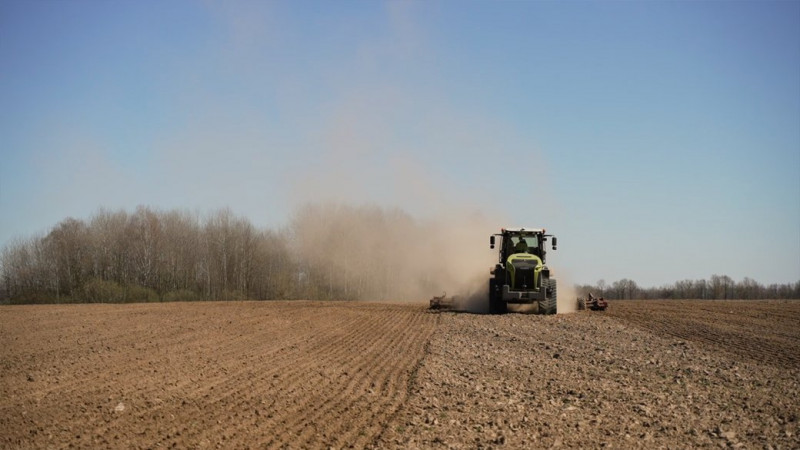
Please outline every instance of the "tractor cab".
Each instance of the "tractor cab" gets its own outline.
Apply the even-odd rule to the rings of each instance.
[[[548,237],[552,237],[552,246],[555,251],[557,242],[555,236],[545,234],[546,230],[542,229],[508,228],[503,228],[499,234],[490,236],[490,248],[495,248],[496,242],[495,237],[500,237],[499,262],[504,265],[510,255],[521,253],[526,253],[538,256],[544,264],[546,261],[546,254],[545,243],[548,239]]]

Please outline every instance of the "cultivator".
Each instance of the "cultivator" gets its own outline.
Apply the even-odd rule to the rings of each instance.
[[[454,305],[454,297],[447,297],[446,292],[441,296],[435,296],[430,299],[430,304],[429,309],[434,310],[444,310],[453,309]]]
[[[578,310],[584,310],[588,309],[594,311],[604,311],[608,306],[608,302],[602,297],[596,297],[589,293],[587,298],[578,298]]]

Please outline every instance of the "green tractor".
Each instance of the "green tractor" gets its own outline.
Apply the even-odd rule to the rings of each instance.
[[[490,271],[492,277],[489,281],[489,300],[490,312],[494,314],[507,313],[509,304],[525,304],[534,306],[534,311],[540,314],[557,314],[557,289],[556,280],[551,277],[551,271],[546,265],[545,242],[552,236],[552,249],[556,250],[557,240],[555,236],[546,234],[545,229],[503,228],[500,233],[490,236],[490,248],[494,249],[496,245],[496,237],[500,237],[499,250],[499,261]]]

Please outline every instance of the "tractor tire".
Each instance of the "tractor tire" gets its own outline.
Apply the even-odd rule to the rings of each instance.
[[[507,311],[507,304],[502,300],[502,296],[498,293],[496,288],[497,284],[495,279],[489,279],[489,310],[490,314],[505,314]]]
[[[495,286],[496,284],[494,279],[490,279],[489,282],[488,292],[489,310],[489,314],[496,314],[496,297]]]
[[[549,287],[551,293],[550,297],[546,297],[545,299],[539,301],[539,310],[540,314],[551,315],[557,313],[557,284],[555,279],[548,279],[544,281],[546,282],[545,287]]]
[[[581,311],[584,310],[586,310],[586,299],[582,297],[577,299],[577,309]]]

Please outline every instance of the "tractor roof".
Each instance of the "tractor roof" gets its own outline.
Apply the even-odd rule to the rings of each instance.
[[[504,233],[514,233],[512,234],[521,233],[529,233],[534,234],[541,233],[545,233],[544,229],[535,228],[515,227],[508,227],[500,230]]]

